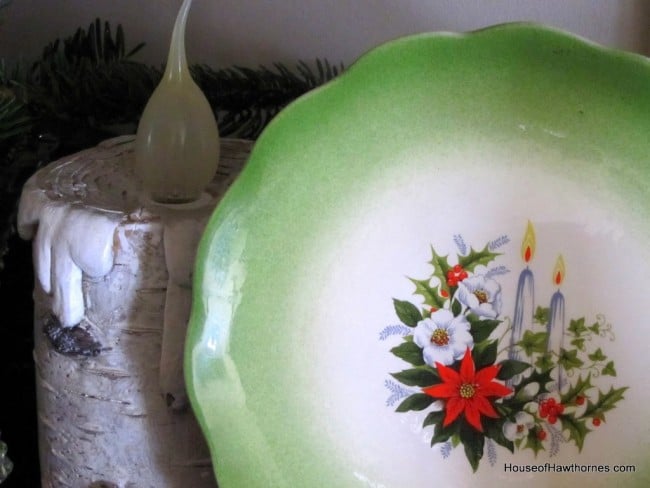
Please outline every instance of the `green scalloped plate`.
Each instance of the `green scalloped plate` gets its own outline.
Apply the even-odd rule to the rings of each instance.
[[[425,34],[393,41],[368,53],[336,80],[296,101],[274,120],[257,142],[248,164],[213,215],[200,246],[195,277],[195,297],[186,351],[186,378],[192,404],[208,440],[220,487],[357,487],[504,486],[574,486],[650,485],[650,394],[647,310],[650,276],[650,62],[644,57],[605,49],[556,30],[513,23],[468,34]]]

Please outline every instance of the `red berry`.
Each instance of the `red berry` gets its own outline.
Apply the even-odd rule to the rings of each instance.
[[[548,422],[551,424],[555,424],[557,421],[557,416],[553,414],[551,414],[550,416],[549,414]]]
[[[453,267],[453,271],[457,273],[462,271],[462,269],[461,265],[458,264]]]
[[[449,296],[449,292],[448,294],[447,290],[442,290],[441,289],[440,294],[443,298],[448,298]]]
[[[558,404],[555,408],[555,410],[557,415],[561,415],[564,411],[564,405],[560,404]]]
[[[547,436],[547,432],[541,429],[537,432],[537,437],[540,441],[544,441],[545,440]]]
[[[593,418],[592,423],[593,425],[597,427],[601,425],[601,419],[596,417],[597,418]]]
[[[577,396],[575,401],[576,405],[583,405],[585,401],[585,397],[583,396]]]

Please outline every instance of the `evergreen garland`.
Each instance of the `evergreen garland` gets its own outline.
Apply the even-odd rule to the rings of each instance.
[[[7,241],[14,231],[16,204],[23,183],[36,169],[51,159],[95,145],[102,140],[116,135],[134,133],[141,113],[162,75],[163,69],[134,61],[133,56],[145,46],[142,42],[127,51],[124,31],[119,24],[114,34],[108,22],[97,19],[86,29],[80,28],[71,36],[51,42],[43,50],[41,57],[30,66],[16,65],[10,69],[0,61],[0,212],[0,272],[7,249]],[[272,68],[262,67],[252,69],[239,66],[217,70],[205,65],[190,66],[193,77],[205,94],[216,116],[221,136],[255,139],[274,116],[295,98],[337,76],[343,68],[317,59],[314,66],[300,61],[292,70],[277,62]]]

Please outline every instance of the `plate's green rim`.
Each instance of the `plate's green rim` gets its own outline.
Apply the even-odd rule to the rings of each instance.
[[[444,39],[456,39],[460,41],[469,39],[495,41],[504,36],[510,36],[512,40],[561,43],[567,48],[579,50],[586,56],[600,57],[602,64],[626,68],[626,74],[634,73],[632,81],[649,87],[645,101],[646,105],[650,104],[650,59],[642,55],[600,45],[587,39],[560,29],[529,22],[515,22],[496,25],[465,33],[445,32],[427,32],[398,38],[374,48],[363,55],[348,69],[337,78],[324,85],[313,90],[294,101],[276,116],[259,138],[254,147],[248,162],[238,179],[228,191],[209,220],[198,248],[193,282],[194,290],[191,318],[189,324],[185,348],[184,371],[188,394],[191,405],[207,440],[215,470],[218,466],[217,457],[217,444],[212,433],[207,430],[206,411],[210,408],[199,403],[193,380],[195,373],[195,358],[193,354],[205,329],[205,304],[201,291],[206,269],[205,263],[210,254],[210,244],[217,233],[222,219],[230,202],[247,191],[247,186],[255,185],[250,176],[259,171],[264,164],[263,158],[258,159],[257,154],[262,152],[259,148],[272,143],[276,131],[281,131],[286,119],[290,118],[297,108],[310,102],[313,97],[320,97],[336,86],[350,80],[369,63],[394,49],[416,42],[434,42]],[[650,168],[645,174],[646,180],[650,173]]]

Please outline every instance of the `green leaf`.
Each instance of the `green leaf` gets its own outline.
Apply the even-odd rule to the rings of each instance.
[[[476,430],[471,426],[465,423],[462,423],[459,433],[461,441],[463,445],[466,456],[474,472],[478,470],[479,463],[483,456],[485,438],[484,434]]]
[[[597,321],[596,323],[592,324],[588,329],[594,333],[597,334],[601,333],[600,332],[600,325]]]
[[[420,411],[426,408],[432,404],[435,399],[423,393],[416,393],[409,396],[397,406],[396,412]]]
[[[568,404],[573,403],[578,396],[586,396],[585,391],[593,387],[590,381],[592,376],[589,373],[584,379],[581,375],[575,384],[576,385],[571,385],[566,393],[561,395],[561,404]]]
[[[425,419],[424,419],[422,427],[426,427],[430,425],[441,425],[444,419],[445,413],[442,409],[438,411],[434,411],[429,413]]]
[[[606,365],[601,371],[601,374],[606,375],[613,376],[617,376],[613,361],[609,361]]]
[[[492,341],[485,341],[475,345],[472,351],[472,356],[474,360],[476,371],[487,366],[493,365],[496,360],[497,354],[497,347],[498,343],[497,339]]]
[[[536,323],[545,325],[548,324],[550,315],[550,308],[547,308],[538,306],[534,314],[534,320]]]
[[[615,408],[617,403],[623,399],[624,399],[623,394],[629,387],[615,388],[612,386],[606,394],[599,390],[599,396],[596,402],[589,402],[586,410],[583,415],[586,417],[595,416],[599,416],[604,413]]]
[[[514,443],[506,438],[503,432],[503,425],[507,419],[503,418],[495,419],[487,418],[483,418],[482,420],[485,433],[485,436],[493,440],[493,441],[509,450],[510,452],[514,452]]]
[[[535,367],[543,371],[548,371],[552,369],[555,365],[550,354],[546,354],[539,356],[535,363]]]
[[[584,351],[585,347],[584,348],[585,338],[577,338],[572,340],[571,341],[571,345],[582,351]]]
[[[526,441],[525,448],[528,448],[534,451],[535,455],[537,455],[539,451],[545,450],[544,444],[537,436],[536,429],[531,429],[525,439]]]
[[[452,313],[454,316],[458,316],[461,314],[462,310],[462,306],[460,302],[456,300],[455,299],[452,303],[451,308]]]
[[[392,377],[404,384],[411,386],[425,387],[440,383],[440,378],[436,370],[430,367],[427,366],[423,367],[409,369],[396,373],[391,373]]]
[[[582,450],[585,437],[590,430],[586,428],[586,423],[584,419],[577,419],[571,415],[560,415],[559,418],[562,424],[563,429],[569,431],[569,439],[573,440],[578,448],[579,452]]]
[[[539,383],[539,389],[536,395],[540,395],[544,393],[548,393],[549,391],[546,386],[549,383],[553,381],[551,377],[551,369],[543,371],[534,370],[529,376],[523,378],[515,387],[516,394],[521,391],[530,384],[535,383]]]
[[[437,423],[435,427],[433,436],[431,440],[431,446],[432,446],[438,443],[446,442],[451,438],[453,443],[454,439],[459,437],[457,435],[459,427],[459,422],[455,421],[451,424],[445,427],[443,425],[443,421]]]
[[[425,364],[423,357],[423,351],[418,345],[411,341],[406,341],[401,344],[391,349],[390,352],[396,356],[414,366],[421,366]]]
[[[489,319],[487,320],[481,320],[476,314],[468,314],[467,319],[470,324],[470,333],[472,336],[475,344],[486,340],[490,335],[499,325],[502,321]]]
[[[534,333],[528,330],[526,330],[521,340],[517,344],[523,351],[527,356],[531,356],[535,353],[539,353],[541,354],[546,352],[547,332],[540,332]]]
[[[470,251],[468,255],[459,257],[459,263],[466,272],[473,272],[476,267],[480,265],[486,266],[502,253],[496,253],[489,251],[487,244],[481,251],[477,251],[471,247]]]
[[[418,308],[414,305],[407,301],[403,301],[395,299],[393,299],[394,306],[396,314],[401,321],[406,325],[411,327],[415,327],[418,322],[422,320],[422,316]]]
[[[451,271],[451,266],[449,265],[447,256],[439,256],[436,252],[432,245],[431,248],[432,257],[429,263],[434,267],[433,277],[437,278],[440,283],[441,289],[446,291],[450,297],[451,295],[449,288],[447,284],[447,274],[450,269]]]
[[[577,337],[587,332],[587,327],[583,324],[585,324],[585,317],[575,320],[571,320],[567,331]]]
[[[576,356],[578,352],[576,349],[570,350],[566,350],[561,347],[558,363],[561,366],[567,371],[575,368],[579,368],[585,363]]]
[[[416,288],[414,293],[421,295],[424,299],[424,303],[429,306],[438,309],[443,308],[445,303],[446,299],[440,296],[438,292],[438,285],[434,288],[430,286],[430,279],[418,280],[410,278],[408,279],[414,284]]]
[[[605,361],[607,358],[607,356],[603,354],[601,348],[599,348],[591,354],[587,355],[589,359],[595,362]]]
[[[532,366],[530,364],[522,361],[514,360],[505,360],[499,363],[500,369],[496,377],[501,380],[508,380],[521,373]]]

